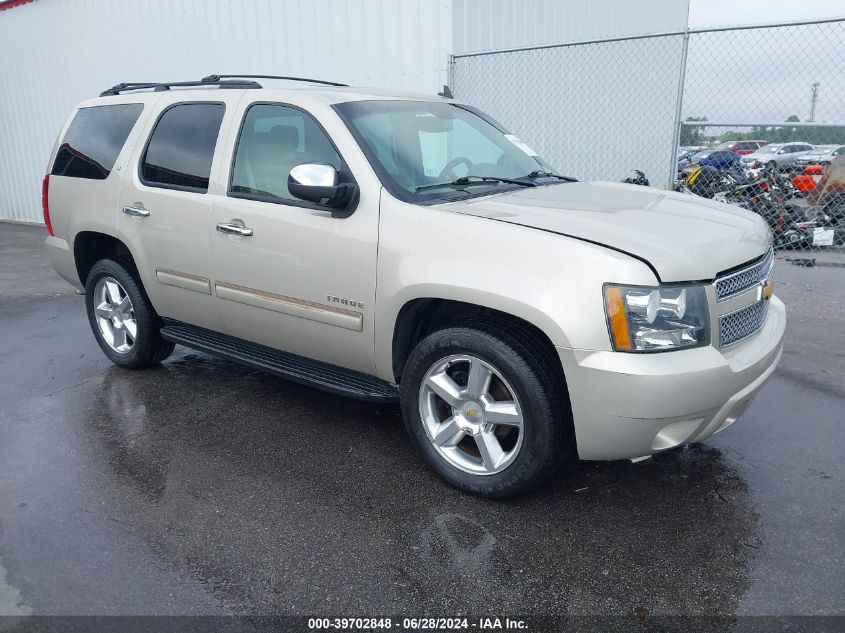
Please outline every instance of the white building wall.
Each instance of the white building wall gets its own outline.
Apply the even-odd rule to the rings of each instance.
[[[216,73],[245,72],[309,76],[365,86],[390,87],[434,93],[447,81],[447,58],[450,53],[679,30],[686,26],[687,0],[655,0],[641,4],[616,0],[260,0],[39,0],[0,12],[0,177],[0,219],[40,221],[40,184],[54,139],[74,105],[121,81],[185,80]],[[566,120],[565,137],[553,138],[529,105],[503,115],[496,104],[465,93],[466,83],[456,85],[456,96],[487,109],[517,131],[534,128],[523,133],[545,154],[563,167],[591,160],[582,150],[592,140],[619,146],[626,142],[625,130],[604,126],[601,135],[576,136],[578,112],[602,112],[602,121],[631,109],[620,96],[644,83],[664,109],[670,88],[663,72],[660,81],[641,69],[660,64],[667,51],[662,47],[637,66],[637,81],[614,85],[582,84],[599,64],[618,65],[626,61],[610,57],[594,62],[579,75],[581,96],[574,100],[571,81],[538,76],[537,89],[547,90],[545,102],[568,103],[567,109],[550,109],[547,116]],[[666,127],[648,127],[648,117],[641,117],[640,135],[661,143]],[[499,75],[493,68],[487,77],[492,94],[499,90]],[[500,96],[524,101],[524,93]]]
[[[40,188],[50,150],[67,116],[76,104],[121,81],[150,81],[198,79],[209,74],[241,72],[307,76],[366,86],[389,87],[435,93],[447,82],[447,59],[451,49],[451,0],[133,0],[40,0],[0,12],[0,155],[0,219],[41,222]]]

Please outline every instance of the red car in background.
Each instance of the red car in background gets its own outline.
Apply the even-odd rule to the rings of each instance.
[[[749,140],[745,141],[727,141],[720,144],[715,149],[731,151],[739,155],[747,155],[752,153],[764,145],[768,144],[768,141],[762,140]]]

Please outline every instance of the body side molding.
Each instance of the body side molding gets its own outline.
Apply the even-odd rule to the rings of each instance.
[[[210,279],[200,276],[164,268],[156,268],[156,278],[159,283],[197,292],[204,294],[211,295]]]
[[[269,310],[296,317],[302,318],[359,332],[363,330],[363,314],[359,312],[259,290],[225,282],[216,282],[215,287],[215,292],[220,299],[241,303],[255,307]]]

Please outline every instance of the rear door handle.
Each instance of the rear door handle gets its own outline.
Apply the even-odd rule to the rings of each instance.
[[[127,215],[134,217],[146,217],[150,216],[150,211],[144,208],[143,204],[139,203],[134,203],[133,205],[127,206],[122,207],[122,212]]]
[[[231,223],[231,222],[229,223],[218,223],[216,226],[217,231],[225,234],[241,236],[253,236],[253,229],[244,226],[240,224]]]

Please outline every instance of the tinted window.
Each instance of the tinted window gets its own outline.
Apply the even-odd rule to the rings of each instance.
[[[250,107],[245,117],[237,145],[231,181],[230,193],[265,199],[297,200],[288,191],[288,176],[293,167],[306,163],[316,163],[332,165],[337,171],[342,171],[342,160],[324,132],[311,116],[295,108],[281,105],[257,104]]]
[[[119,104],[121,105],[98,106],[80,109],[74,117],[62,141],[50,174],[81,178],[96,179],[106,179],[114,165],[117,157],[143,108],[142,104]]]
[[[217,103],[192,103],[172,106],[161,115],[149,141],[142,164],[141,178],[148,185],[181,188],[202,192],[207,192],[212,161],[225,106]]]

